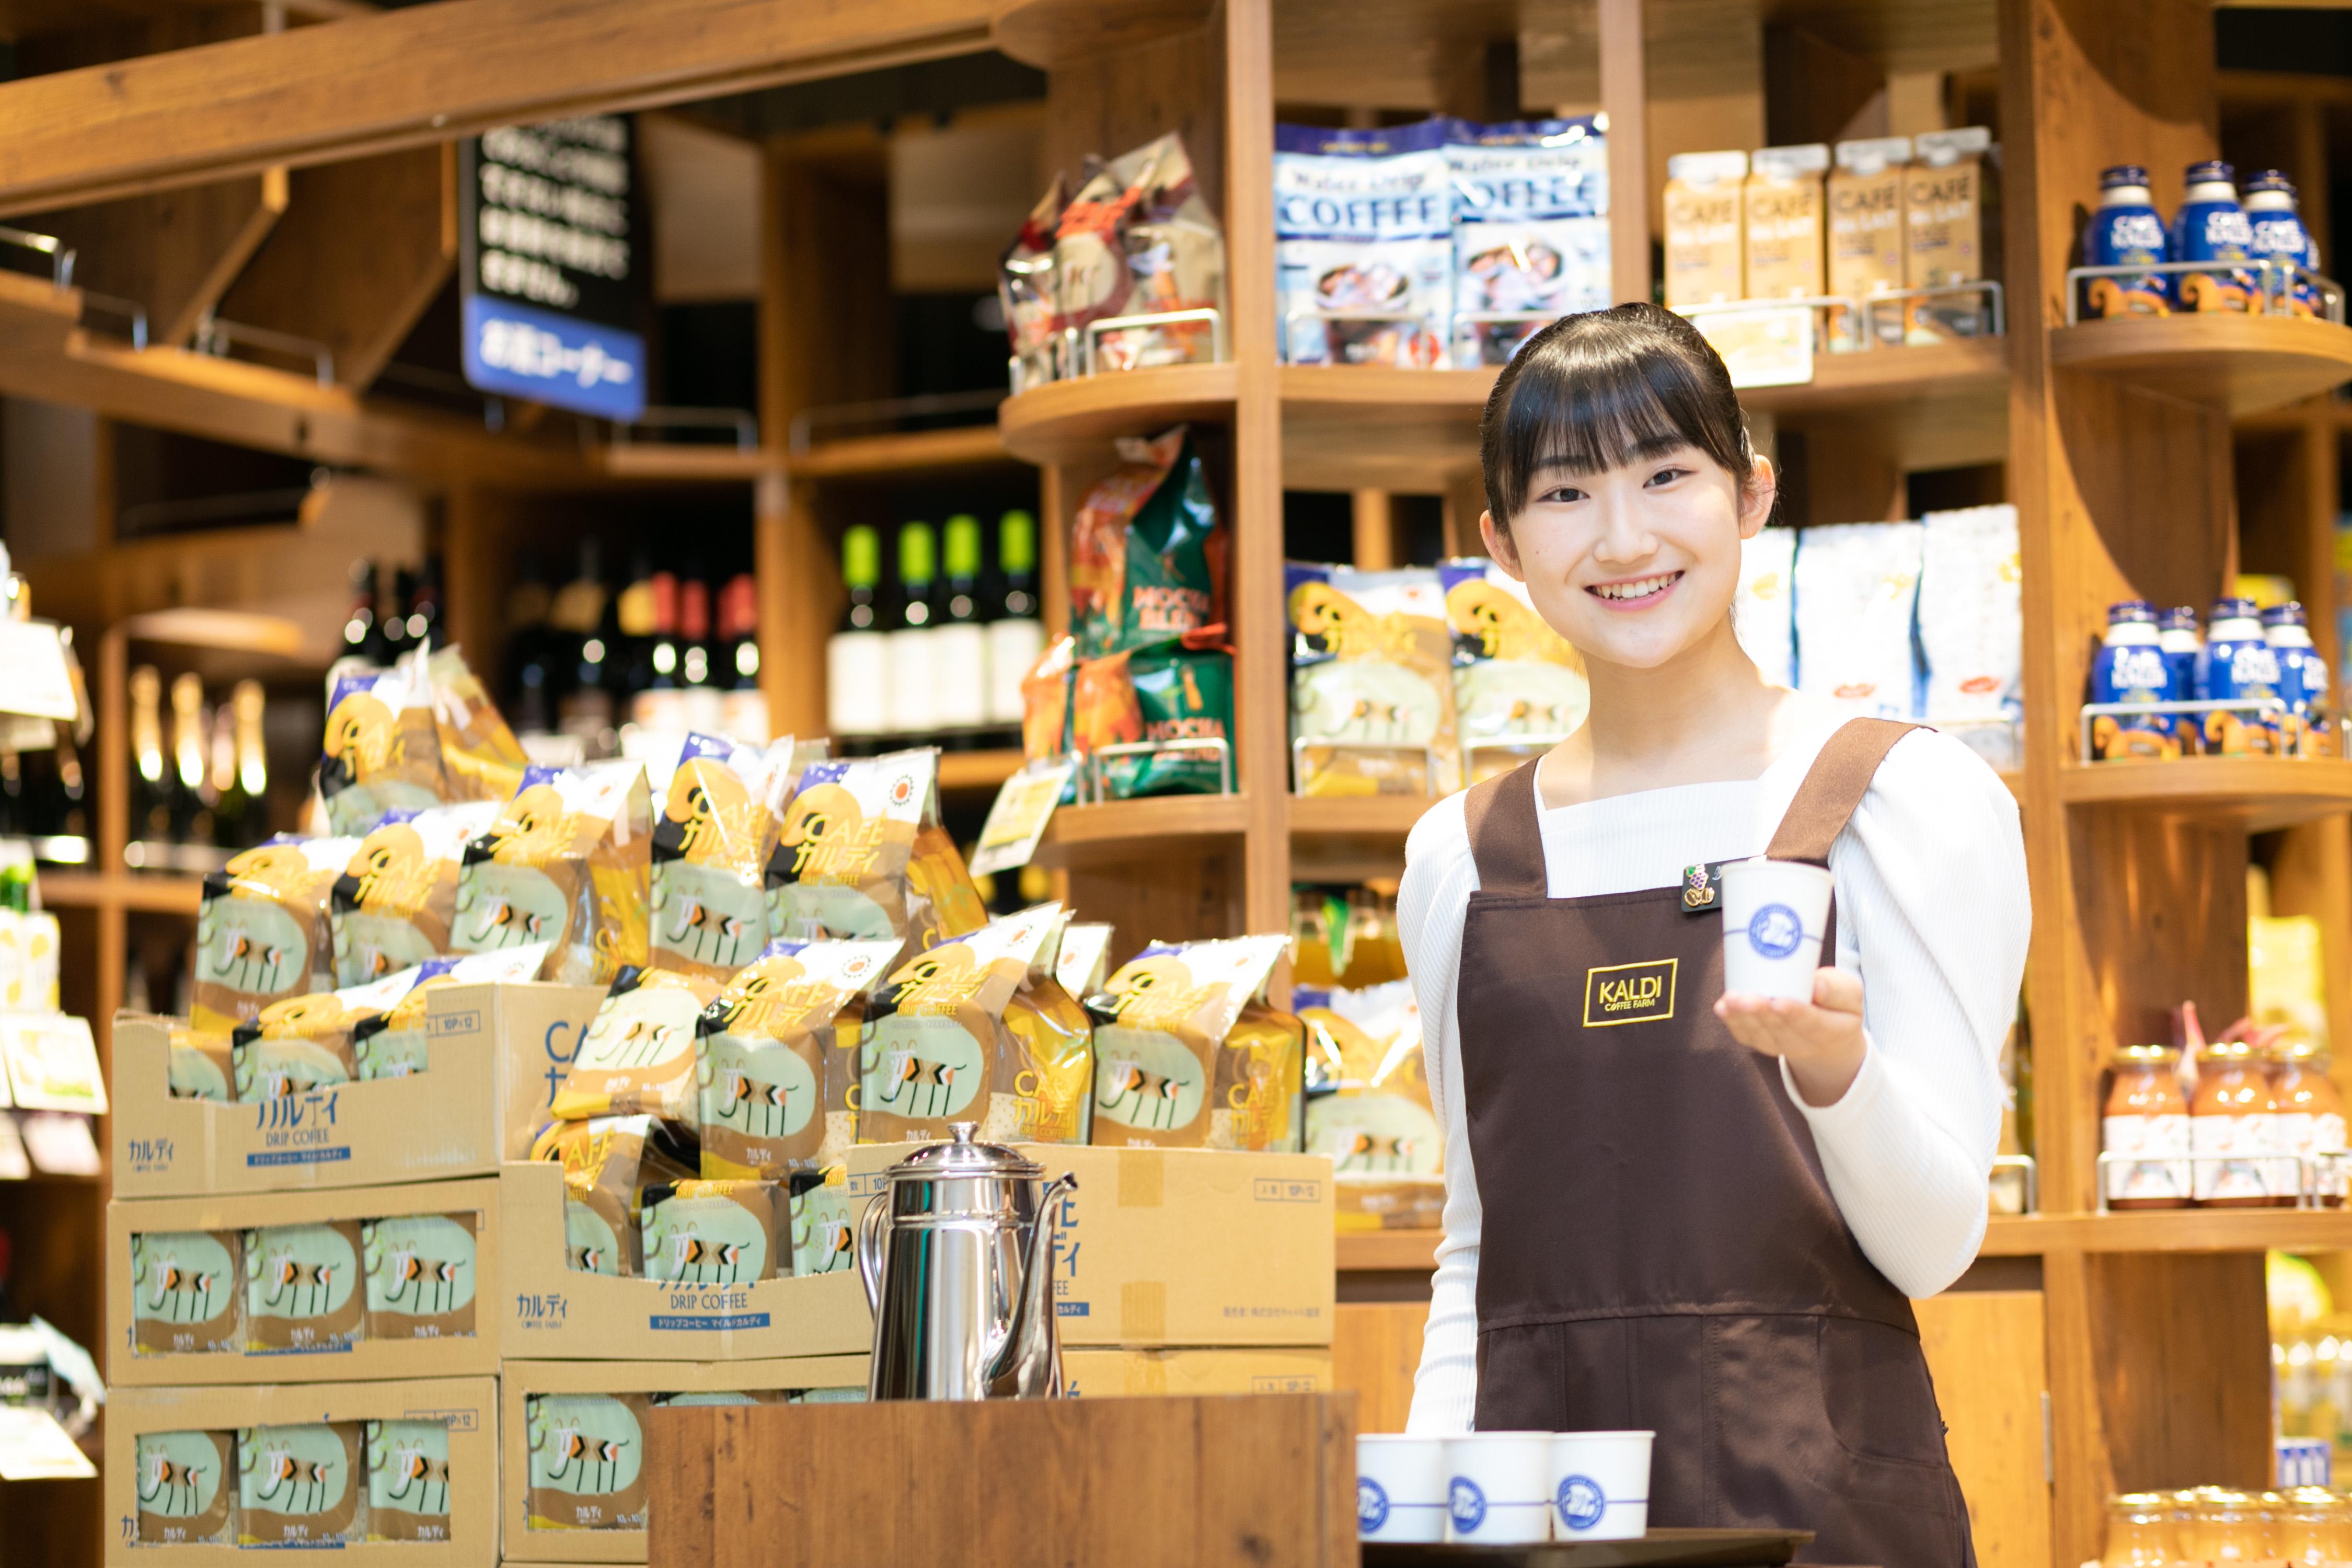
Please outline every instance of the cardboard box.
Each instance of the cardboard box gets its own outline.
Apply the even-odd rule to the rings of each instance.
[[[1250,1349],[1066,1349],[1063,1353],[1064,1389],[1068,1397],[1320,1393],[1332,1389],[1332,1352],[1327,1349],[1254,1348]]]
[[[234,1545],[236,1470],[228,1470],[226,1500],[203,1469],[236,1461],[238,1431],[345,1423],[358,1438],[360,1505],[354,1527],[402,1534],[401,1539],[344,1542],[335,1560],[352,1568],[491,1568],[499,1562],[499,1448],[496,1436],[498,1384],[488,1378],[344,1384],[115,1390],[110,1396],[105,1425],[106,1563],[111,1568],[219,1568],[254,1562],[253,1551]],[[418,1423],[425,1430],[376,1429],[387,1460],[409,1443],[427,1479],[437,1473],[446,1486],[446,1518],[394,1508],[388,1494],[369,1507],[368,1423]],[[331,1472],[316,1482],[325,1507],[273,1518],[279,1528],[306,1529],[306,1518],[335,1518],[348,1491],[338,1493]],[[230,1528],[230,1542],[160,1542],[165,1531]],[[165,1467],[195,1471],[192,1479],[170,1479]],[[202,1435],[161,1441],[163,1434]]]
[[[504,1291],[498,1302],[505,1354],[539,1360],[730,1361],[862,1353],[871,1345],[871,1315],[856,1269],[729,1286],[701,1286],[574,1271],[566,1265],[562,1171],[553,1162],[523,1163],[503,1166],[497,1187],[507,1254],[502,1258]]]
[[[1324,1156],[1193,1150],[1121,1149],[1024,1143],[1016,1146],[1051,1176],[1076,1172],[1079,1187],[1058,1205],[1055,1289],[1062,1343],[1080,1347],[1329,1345],[1334,1318],[1335,1226],[1331,1163]],[[912,1151],[910,1145],[866,1145],[854,1150],[847,1166],[853,1209],[884,1184],[880,1173]]]
[[[454,984],[431,989],[425,1003],[429,1068],[418,1075],[331,1086],[258,1103],[226,1103],[170,1096],[168,1036],[164,1020],[132,1013],[118,1014],[113,1033],[112,1176],[117,1196],[151,1197],[360,1186],[493,1173],[502,1160],[524,1160],[556,1087],[604,992],[600,987],[533,984]]]
[[[120,1385],[265,1384],[488,1375],[497,1372],[505,1288],[497,1182],[479,1180],[363,1189],[113,1202],[107,1212],[109,1382]],[[276,1232],[249,1260],[250,1233],[263,1226]],[[470,1259],[461,1233],[449,1226],[471,1224]]]
[[[615,1520],[643,1516],[646,1480],[641,1462],[646,1398],[654,1394],[758,1393],[823,1389],[865,1389],[868,1357],[858,1355],[699,1363],[677,1362],[507,1362],[499,1384],[503,1552],[510,1563],[643,1563],[647,1559],[647,1535],[644,1528],[552,1528],[544,1515],[533,1529],[530,1505],[535,1486],[543,1500],[584,1500],[569,1505],[581,1512],[609,1510]],[[610,1403],[584,1408],[543,1407],[535,1452],[530,1415],[534,1398],[560,1398],[600,1395]]]

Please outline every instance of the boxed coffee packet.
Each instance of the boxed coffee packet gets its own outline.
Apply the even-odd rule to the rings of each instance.
[[[1201,193],[1180,134],[1171,132],[1107,163],[1091,163],[1075,197],[1060,216],[1055,233],[1054,266],[1061,325],[1081,331],[1098,320],[1227,308],[1224,240],[1214,211]],[[1092,369],[1120,370],[1213,360],[1215,337],[1210,321],[1195,320],[1109,329],[1093,338]]]
[[[331,1548],[356,1543],[364,1538],[360,1479],[362,1440],[360,1422],[251,1426],[237,1433],[237,1539],[239,1546]]]
[[[388,1079],[427,1071],[432,1055],[425,1016],[431,990],[442,984],[490,983],[508,984],[530,981],[542,969],[551,944],[541,944],[457,958],[435,958],[418,966],[413,985],[388,1010],[353,1024],[350,1034],[356,1076],[361,1081]]]
[[[792,1261],[788,1195],[782,1184],[761,1180],[699,1180],[646,1187],[642,1196],[641,1219],[646,1275],[652,1279],[699,1285],[736,1285],[790,1275]]]
[[[532,1394],[525,1403],[528,1459],[527,1528],[532,1531],[644,1531],[646,1527],[646,1484],[643,1470],[646,1419],[652,1397],[643,1393]]]
[[[798,1278],[845,1271],[855,1267],[855,1226],[865,1199],[852,1200],[845,1180],[845,1167],[835,1164],[822,1172],[797,1172],[789,1182],[793,1274]]]
[[[430,1419],[367,1420],[363,1433],[367,1482],[366,1541],[374,1542],[445,1542],[449,1540],[450,1489],[448,1428],[446,1421]]]
[[[472,1336],[476,1331],[476,1215],[469,1213],[400,1215],[362,1222],[362,1239],[366,1287],[366,1335],[371,1340],[432,1339]]]
[[[1748,153],[1738,151],[1676,154],[1668,159],[1664,216],[1664,302],[1669,309],[1740,300],[1746,288],[1743,186],[1748,169]]]
[[[432,650],[426,659],[426,678],[444,773],[444,797],[451,801],[504,802],[518,790],[528,761],[515,735],[455,645]]]
[[[987,924],[985,906],[940,816],[936,784],[938,752],[927,747],[870,758],[812,763],[802,774],[786,811],[765,877],[771,936],[791,941],[898,939],[904,951],[921,952],[943,938],[963,934]]]
[[[763,876],[777,832],[777,818],[797,776],[786,777],[793,749],[789,740],[763,752],[718,737],[691,732],[686,737],[676,769],[666,783],[655,817],[651,855],[651,964],[722,982],[757,956],[769,936]]]
[[[493,802],[477,802],[414,811],[390,811],[361,839],[329,890],[335,985],[352,985],[381,978],[451,951],[450,931],[463,857],[468,843],[488,830],[501,808]]]
[[[137,1513],[134,1538],[142,1545],[236,1545],[233,1514],[236,1433],[227,1431],[168,1431],[140,1434],[135,1442]]]
[[[649,803],[643,768],[635,763],[602,763],[573,769],[530,768],[489,829],[467,847],[458,886],[450,946],[458,952],[487,952],[550,941],[555,944],[540,978],[561,984],[608,984],[625,966],[646,964],[650,867]]]
[[[1227,539],[1190,427],[1179,426],[1154,438],[1122,437],[1116,445],[1123,467],[1086,491],[1073,523],[1069,550],[1070,626],[1081,660],[1157,645],[1223,622]]]
[[[644,1113],[690,1123],[698,1112],[696,1076],[696,1032],[701,1012],[719,993],[717,982],[678,971],[625,968],[615,979],[585,1033],[550,1108],[554,1117],[570,1120]]]
[[[1297,793],[1313,795],[1439,795],[1459,788],[1456,717],[1453,684],[1454,642],[1439,574],[1425,567],[1367,573],[1349,566],[1291,563],[1286,569],[1287,611],[1292,635],[1292,708],[1294,738],[1305,743],[1298,764]]]
[[[573,1271],[627,1277],[642,1274],[639,1254],[641,1197],[646,1187],[693,1178],[700,1161],[691,1132],[646,1114],[555,1121],[541,1132],[531,1152],[531,1159],[561,1162],[565,1175],[565,1263]]]
[[[1552,745],[1582,724],[1590,705],[1590,689],[1580,655],[1545,623],[1533,606],[1526,587],[1489,559],[1469,558],[1442,562],[1437,568],[1453,638],[1453,682],[1464,782],[1475,783],[1511,768]]]
[[[1182,943],[1152,943],[1122,967],[1084,1005],[1096,1022],[1097,1083],[1091,1141],[1095,1145],[1276,1149],[1297,1147],[1283,1142],[1303,1089],[1303,1058],[1287,1065],[1281,1058],[1292,1049],[1294,1018],[1263,1008],[1251,1015],[1248,1029],[1238,1028],[1289,942],[1286,935],[1265,935]]]
[[[390,810],[422,810],[444,799],[443,768],[425,662],[416,652],[402,657],[391,670],[349,674],[337,678],[330,700],[317,785],[332,833],[341,837],[365,834]]]
[[[1336,1203],[1342,1229],[1433,1226],[1442,1223],[1444,1137],[1423,1074],[1420,1023],[1409,981],[1396,981],[1356,990],[1297,991],[1293,997],[1310,1040],[1305,1152],[1325,1154],[1333,1161]]]
[[[389,1013],[423,978],[422,967],[404,970],[369,984],[301,996],[273,1005],[250,1022],[239,1025],[231,1036],[234,1082],[238,1101],[265,1101],[357,1078],[356,1032]]]
[[[241,1311],[240,1234],[234,1230],[134,1233],[131,1238],[130,1275],[134,1294],[132,1354],[241,1353],[244,1336]]]
[[[1831,160],[1827,144],[1811,143],[1759,149],[1751,155],[1743,196],[1745,227],[1745,298],[1756,300],[1818,297],[1823,293],[1823,177]]]
[[[226,1032],[277,1002],[332,986],[329,960],[329,891],[359,844],[355,838],[300,838],[280,835],[236,856],[204,879],[198,915],[190,1021],[202,1030]]]
[[[900,948],[895,940],[771,943],[761,956],[738,973],[696,1023],[696,1075],[699,1099],[702,1175],[711,1179],[761,1177],[772,1180],[840,1162],[856,1140],[855,1113],[859,1038],[865,1015],[865,992],[887,973]]]
[[[363,1250],[359,1219],[257,1227],[245,1232],[242,1244],[246,1281],[246,1347],[248,1353],[331,1351],[347,1346],[362,1337],[365,1300],[360,1265]]]

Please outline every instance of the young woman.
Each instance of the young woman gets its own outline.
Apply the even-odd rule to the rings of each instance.
[[[1592,706],[1585,726],[1536,762],[1441,803],[1413,831],[1398,911],[1424,1030],[1428,1083],[1446,1131],[1446,1213],[1411,1430],[1654,1429],[1649,1516],[1654,1525],[1786,1527],[1817,1531],[1806,1561],[1934,1568],[1973,1562],[1968,1527],[1907,1299],[1944,1289],[1969,1263],[1981,1238],[2001,1100],[1996,1061],[2021,979],[2030,917],[2018,811],[1998,776],[1961,743],[1930,731],[1852,716],[1766,681],[1738,643],[1730,616],[1743,542],[1765,526],[1775,493],[1719,357],[1685,320],[1645,304],[1561,320],[1533,337],[1500,376],[1483,416],[1486,547],[1588,664]],[[1834,878],[1833,937],[1808,1004],[1723,994],[1721,922],[1709,897],[1708,867],[1761,854],[1826,864]],[[1594,1016],[1595,980],[1606,970],[1664,978],[1634,1019]]]

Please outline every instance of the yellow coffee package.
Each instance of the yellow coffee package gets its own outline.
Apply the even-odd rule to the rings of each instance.
[[[1668,181],[1664,193],[1664,303],[1670,308],[1740,300],[1745,286],[1743,185],[1749,166],[1746,152],[1680,153],[1668,159]]]
[[[1286,600],[1292,637],[1293,738],[1299,742],[1297,793],[1315,795],[1441,795],[1460,787],[1456,716],[1452,675],[1454,643],[1439,574],[1429,567],[1364,573],[1349,566],[1294,563],[1286,566]]]
[[[330,701],[317,784],[333,834],[349,837],[367,832],[388,810],[420,810],[443,800],[445,785],[438,737],[425,663],[417,652],[404,656],[391,670],[345,675],[336,680]]]
[[[570,1270],[634,1278],[642,1272],[639,1252],[641,1196],[646,1187],[691,1179],[698,1161],[690,1132],[652,1116],[639,1115],[552,1122],[535,1140],[530,1159],[556,1161],[562,1165],[565,1188],[565,1258]]]
[[[467,844],[489,829],[501,810],[496,803],[482,801],[416,811],[390,811],[361,839],[328,893],[336,985],[360,984],[415,965],[451,950],[450,931],[463,858]]]
[[[861,1035],[856,1134],[860,1143],[945,1141],[952,1121],[978,1121],[983,1142],[1007,1142],[1039,1119],[1031,1106],[1039,1087],[1022,1072],[1028,1055],[1003,1018],[1007,1005],[1025,984],[1062,911],[1050,902],[994,921],[968,935],[954,937],[904,961],[877,989],[868,1005]]]
[[[1454,643],[1453,679],[1465,783],[1475,783],[1513,767],[1554,744],[1582,724],[1590,707],[1590,689],[1581,656],[1552,630],[1534,609],[1526,587],[1492,561],[1482,557],[1441,562],[1438,570]]]
[[[841,1163],[856,1140],[854,1107],[866,991],[887,973],[899,952],[899,942],[886,938],[869,942],[772,942],[758,959],[740,971],[698,1020],[696,1043],[703,1176],[713,1179],[761,1177],[773,1180]]]
[[[788,1198],[781,1184],[761,1180],[699,1180],[646,1187],[643,1194],[641,1216],[646,1275],[655,1280],[702,1285],[735,1285],[790,1275],[792,1259]]]
[[[1823,293],[1824,226],[1822,178],[1831,160],[1827,144],[1813,143],[1760,149],[1752,154],[1743,195],[1745,228],[1745,297],[1757,300],[1817,297]]]
[[[551,1114],[567,1120],[643,1113],[677,1121],[693,1122],[698,1111],[696,1076],[696,1037],[699,1015],[719,994],[717,981],[678,972],[629,967],[618,974],[581,1041],[563,1082],[552,1098]]]
[[[1834,167],[1825,183],[1828,215],[1827,293],[1841,298],[1865,301],[1873,293],[1905,288],[1905,227],[1904,179],[1912,147],[1908,137],[1884,137],[1837,142]],[[1880,332],[1888,342],[1899,342],[1901,311],[1890,310],[1884,326],[1874,313],[1865,312],[1865,329]]]
[[[428,994],[436,985],[451,984],[513,983],[531,980],[545,963],[548,943],[458,958],[434,958],[418,966],[415,983],[389,1010],[354,1024],[351,1031],[356,1078],[367,1081],[410,1076],[429,1069],[430,1047],[425,1022]]]
[[[651,964],[723,981],[759,954],[769,937],[763,877],[782,800],[793,781],[778,777],[790,762],[791,749],[761,751],[719,737],[689,732],[655,813],[651,855]]]
[[[561,984],[607,984],[626,965],[646,965],[651,842],[648,795],[642,766],[626,762],[595,763],[574,769],[531,768],[488,830],[467,847],[461,869],[450,946],[455,952],[485,952],[545,942],[555,943],[541,978]]]
[[[1259,1152],[1297,1152],[1303,1148],[1307,1030],[1295,1015],[1255,1000],[1243,1009],[1217,1057],[1217,1075],[1211,1092],[1212,1119],[1209,1147],[1238,1149]]]
[[[328,956],[330,889],[360,842],[352,838],[302,839],[281,835],[232,858],[226,867],[205,877],[199,909],[190,1021],[204,1030],[227,1031],[277,1002],[334,985]]]
[[[1355,990],[1297,991],[1293,998],[1309,1035],[1309,1085],[1306,1121],[1306,1152],[1326,1154],[1333,1163],[1341,1228],[1433,1227],[1442,1223],[1444,1135],[1424,1080],[1420,1023],[1409,981],[1397,981]]]
[[[427,684],[444,773],[444,795],[447,800],[504,802],[518,789],[528,762],[515,735],[456,646],[432,650],[426,661]]]
[[[228,1102],[234,1100],[234,1049],[229,1033],[203,1030],[173,1019],[168,1022],[167,1084],[169,1097]]]
[[[803,772],[783,818],[765,877],[771,936],[793,941],[897,939],[918,953],[944,938],[973,932],[988,922],[985,907],[952,840],[940,826],[936,784],[938,751],[927,747],[866,759],[818,762]]]
[[[1096,1024],[1097,1083],[1091,1143],[1114,1146],[1242,1148],[1248,1138],[1265,1135],[1274,1118],[1270,1108],[1283,1086],[1271,1079],[1272,1035],[1289,1032],[1278,1020],[1257,1020],[1238,1047],[1228,1044],[1248,1005],[1260,994],[1276,961],[1288,952],[1287,935],[1261,935],[1215,941],[1150,944],[1112,975],[1102,992],[1086,1000]],[[1255,1056],[1255,1066],[1223,1059],[1234,1049]],[[1215,1104],[1213,1088],[1229,1098]],[[1232,1100],[1236,1089],[1243,1089],[1243,1104]]]
[[[355,1032],[391,1011],[422,977],[422,968],[411,968],[366,984],[299,996],[268,1006],[256,1018],[238,1026],[231,1036],[235,1095],[239,1102],[257,1102],[295,1095],[309,1089],[351,1081],[357,1077]]]
[[[1025,983],[1005,1006],[1004,1024],[1011,1037],[1008,1080],[1016,1088],[1006,1105],[1015,1120],[1012,1126],[995,1128],[992,1141],[1082,1144],[1087,1142],[1091,1121],[1094,1062],[1091,1019],[1059,977],[1060,964],[1070,956],[1067,910],[1063,910],[1037,951]]]

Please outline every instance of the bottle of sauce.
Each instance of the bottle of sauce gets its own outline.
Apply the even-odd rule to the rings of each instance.
[[[2145,600],[2132,599],[2109,605],[2108,625],[2091,670],[2092,702],[2099,704],[2156,703],[2171,700],[2181,695],[2172,689],[2169,666],[2161,645],[2153,607]],[[2095,722],[2094,732],[2100,758],[2167,758],[2179,752],[2170,715],[2151,713],[2103,716]]]
[[[2151,1045],[2121,1047],[2116,1053],[2102,1121],[2102,1151],[2109,1154],[2141,1156],[2129,1163],[2111,1162],[2105,1166],[2108,1207],[2118,1210],[2186,1207],[2192,1194],[2189,1158],[2192,1149],[2189,1111],[2178,1080],[2178,1053],[2169,1047]]]
[[[2110,167],[2102,172],[2098,210],[2090,222],[2084,237],[2085,263],[2094,267],[2163,264],[2170,259],[2168,237],[2151,198],[2146,167],[2127,164]],[[2095,278],[2085,285],[2091,315],[2168,314],[2169,295],[2166,274],[2153,273]]]
[[[2200,1055],[2200,1076],[2190,1109],[2193,1194],[2200,1205],[2218,1207],[2271,1207],[2278,1201],[2273,1190],[2274,1164],[2279,1150],[2277,1106],[2268,1074],[2251,1046],[2240,1040],[2208,1043]]]
[[[2347,1184],[2343,1157],[2347,1149],[2346,1116],[2342,1097],[2329,1076],[2329,1058],[2308,1039],[2292,1042],[2280,1056],[2273,1079],[2273,1097],[2278,1106],[2281,1153],[2299,1158],[2281,1161],[2282,1173],[2292,1175],[2294,1184],[2282,1190],[2291,1193],[2307,1188],[2319,1206],[2337,1208],[2344,1206]]]

